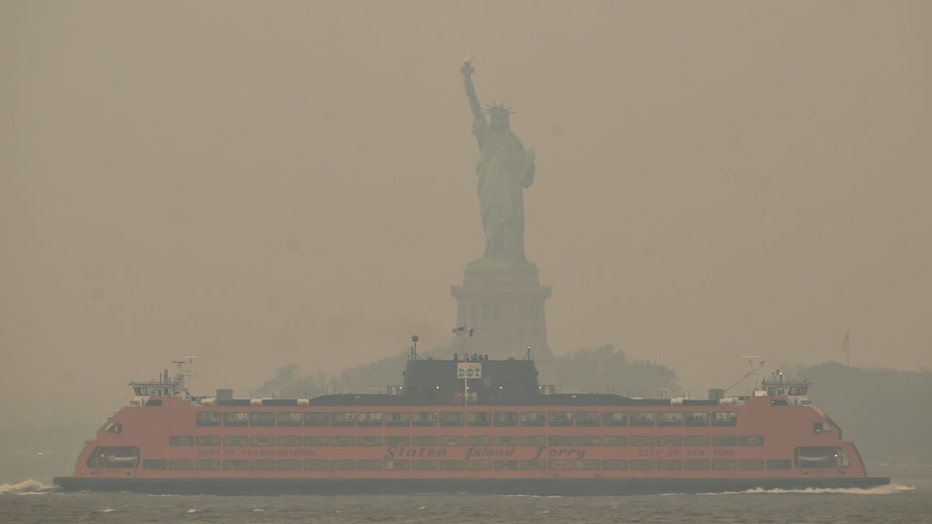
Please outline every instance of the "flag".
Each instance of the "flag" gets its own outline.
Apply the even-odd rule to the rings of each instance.
[[[465,334],[466,327],[465,323],[463,326],[452,329],[452,333],[456,335],[461,335]]]

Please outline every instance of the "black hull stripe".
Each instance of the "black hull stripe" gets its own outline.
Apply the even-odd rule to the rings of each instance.
[[[281,495],[290,494],[324,495],[343,494],[401,494],[462,492],[478,494],[551,495],[581,496],[596,495],[623,495],[677,493],[714,493],[766,489],[847,488],[867,488],[889,484],[889,477],[834,478],[730,479],[449,479],[233,479],[109,479],[74,477],[56,477],[53,483],[63,491],[120,491],[153,494]]]

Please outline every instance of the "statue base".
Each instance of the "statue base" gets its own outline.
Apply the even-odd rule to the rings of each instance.
[[[454,347],[456,351],[468,354],[477,353],[500,359],[514,358],[519,359],[525,358],[528,347],[540,370],[549,369],[554,359],[547,341],[545,302],[551,293],[551,287],[539,284],[537,264],[526,260],[508,260],[479,258],[466,264],[463,285],[451,286],[451,294],[458,302],[457,326],[466,326],[465,336],[458,336]],[[471,328],[472,336],[467,335]]]

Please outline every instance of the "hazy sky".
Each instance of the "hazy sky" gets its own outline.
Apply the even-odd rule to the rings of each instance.
[[[413,333],[428,347],[448,343],[457,310],[449,286],[461,283],[464,264],[483,253],[474,168],[478,155],[459,69],[464,56],[474,56],[479,98],[513,106],[512,130],[538,154],[536,182],[526,192],[526,252],[553,293],[547,304],[550,346],[556,354],[611,343],[633,357],[671,366],[693,391],[733,382],[744,367],[741,355],[757,354],[772,364],[842,360],[841,339],[850,330],[853,364],[915,370],[932,363],[932,59],[932,3],[923,1],[641,2],[450,1],[260,2],[0,2],[0,339],[0,412],[31,423],[79,413],[102,417],[129,398],[128,380],[152,377],[178,355],[198,355],[199,389],[256,387],[286,363],[330,372],[404,350]]]

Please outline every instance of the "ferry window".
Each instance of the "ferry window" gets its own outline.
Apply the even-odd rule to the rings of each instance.
[[[358,444],[361,446],[381,446],[383,440],[381,436],[358,436]]]
[[[648,447],[654,445],[654,437],[650,436],[631,436],[629,439],[629,445],[633,447]]]
[[[600,440],[598,436],[575,436],[575,445],[580,446],[600,446]]]
[[[739,436],[739,442],[738,440],[740,446],[764,446],[764,436],[758,435],[749,435],[747,436]]]
[[[384,463],[384,469],[388,470],[392,470],[405,471],[410,470],[410,460],[386,460]]]
[[[492,414],[492,422],[497,426],[518,426],[518,413],[515,411],[499,411]]]
[[[525,460],[521,460],[521,470],[546,470],[546,460],[540,459],[527,459]]]
[[[685,446],[708,446],[709,442],[708,436],[685,436],[683,444]]]
[[[682,426],[683,423],[682,418],[682,413],[676,412],[659,412],[657,418],[657,425],[660,426],[665,427]]]
[[[410,436],[385,436],[385,444],[388,446],[405,446],[409,445],[410,441]]]
[[[217,446],[221,445],[221,440],[220,436],[196,436],[196,444],[199,446]]]
[[[808,447],[800,447],[796,449],[796,467],[807,468],[842,467],[847,466],[846,459],[839,448],[835,447],[829,447],[812,446]]]
[[[245,412],[223,412],[223,426],[244,426],[248,425],[249,418],[249,414]]]
[[[275,412],[251,412],[250,415],[250,426],[273,426],[275,423]]]
[[[277,445],[281,447],[289,447],[302,446],[302,436],[281,436],[277,438]]]
[[[355,461],[350,459],[342,459],[340,460],[331,460],[331,470],[351,470],[355,469]]]
[[[541,412],[521,412],[521,426],[544,426],[546,418],[545,413]]]
[[[694,427],[701,426],[709,426],[709,421],[708,412],[687,412],[684,417],[685,425]]]
[[[711,460],[711,468],[714,470],[735,470],[737,467],[737,460]]]
[[[169,436],[169,446],[192,446],[194,443],[194,438],[191,436]]]
[[[439,460],[440,470],[465,470],[465,465],[463,460]]]
[[[415,426],[435,426],[437,418],[436,412],[416,412],[412,414],[412,424]]]
[[[162,470],[167,469],[167,460],[163,459],[143,459],[143,469],[152,470]]]
[[[600,470],[600,461],[596,460],[577,460],[575,465],[577,469],[584,470]]]
[[[573,412],[549,412],[548,415],[548,424],[551,426],[569,426],[573,424]]]
[[[603,425],[608,426],[627,426],[628,422],[628,414],[624,412],[607,412],[603,414],[602,421]]]
[[[630,470],[651,470],[655,469],[655,465],[653,460],[630,460]]]
[[[174,470],[194,470],[194,461],[187,459],[178,459],[176,460],[169,460],[169,469]]]
[[[329,422],[329,414],[325,412],[308,412],[304,414],[304,425],[307,426],[321,427],[322,426],[328,426]]]
[[[299,470],[303,468],[302,460],[290,459],[282,459],[276,461],[276,466],[278,470]]]
[[[553,470],[569,470],[573,469],[573,460],[558,459],[554,459],[548,461],[548,469]]]
[[[655,416],[653,412],[637,412],[632,414],[632,418],[631,423],[632,426],[647,427],[654,426]]]
[[[360,412],[359,415],[358,424],[359,426],[374,427],[379,427],[383,425],[383,413],[379,412]]]
[[[519,470],[519,460],[494,460],[493,465],[495,470]]]
[[[658,436],[656,439],[657,446],[681,446],[683,445],[681,436]]]
[[[381,470],[383,466],[382,460],[363,460],[359,460],[357,465],[359,470]]]
[[[412,440],[412,445],[417,446],[437,446],[437,436],[413,436],[411,440]]]
[[[607,470],[626,470],[628,466],[627,460],[614,459],[610,460],[602,460],[602,469]]]
[[[248,446],[248,437],[244,436],[223,436],[223,446]]]
[[[477,446],[486,446],[491,445],[491,436],[483,436],[466,436],[466,445]]]
[[[557,436],[553,435],[548,437],[548,446],[573,446],[573,436]]]
[[[518,436],[495,436],[493,440],[495,446],[517,446],[519,442]]]
[[[493,421],[495,426],[514,426],[518,425],[519,416],[517,412],[495,412],[493,415]]]
[[[464,436],[441,436],[439,439],[441,446],[460,446],[464,445]]]
[[[466,470],[490,470],[492,467],[491,460],[484,460],[470,460],[466,461]]]
[[[690,459],[684,461],[684,469],[689,470],[709,470],[709,461],[704,459]]]
[[[657,469],[660,470],[670,471],[675,470],[683,470],[683,465],[681,460],[657,460]]]
[[[198,460],[196,463],[196,470],[219,470],[221,466],[221,460]]]
[[[406,426],[410,426],[410,414],[406,412],[387,412],[386,415],[386,425],[394,427]]]
[[[761,459],[741,459],[738,464],[738,468],[742,470],[760,470],[764,469],[764,461]]]
[[[734,436],[711,436],[711,446],[737,446],[737,438]]]
[[[426,460],[419,459],[411,461],[411,470],[436,470],[436,460]]]
[[[466,414],[466,426],[489,426],[491,423],[491,413],[487,412],[471,412]]]
[[[298,426],[302,425],[303,414],[295,412],[278,412],[277,415],[277,424],[280,426]]]
[[[577,412],[575,418],[575,426],[599,426],[600,417],[598,412]]]
[[[521,438],[523,446],[546,446],[546,440],[544,436],[525,436]]]
[[[464,420],[463,413],[457,412],[441,412],[439,416],[439,421],[441,426],[462,426]]]
[[[607,435],[602,437],[603,445],[608,446],[627,446],[628,440],[626,436]]]
[[[796,396],[807,395],[808,386],[790,386],[789,391],[789,395]]]
[[[219,412],[209,412],[204,411],[196,413],[196,426],[221,426],[221,416]]]
[[[274,436],[250,436],[250,445],[252,446],[269,447],[274,446]]]
[[[791,469],[791,461],[788,459],[767,459],[766,464],[766,469]]]
[[[315,459],[308,459],[304,461],[304,469],[307,470],[315,470],[313,471],[328,470],[329,468],[329,463],[327,460]]]
[[[314,447],[315,446],[328,446],[329,440],[327,436],[317,435],[310,435],[304,437],[304,446]]]
[[[331,439],[331,446],[356,446],[356,440],[355,436],[332,436]]]
[[[331,415],[331,426],[340,426],[344,427],[349,426],[356,426],[356,412],[332,412]]]
[[[736,412],[716,412],[712,421],[712,426],[736,426]]]

